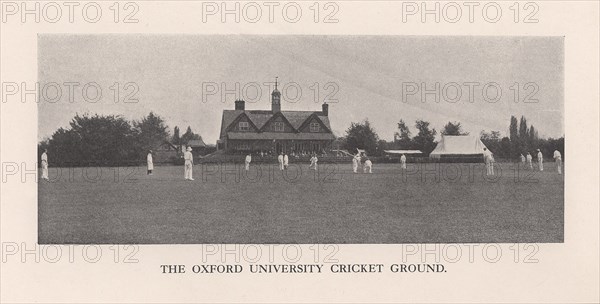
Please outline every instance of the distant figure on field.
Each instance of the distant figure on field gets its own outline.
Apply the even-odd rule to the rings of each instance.
[[[192,149],[191,147],[187,147],[185,154],[184,152],[185,168],[184,178],[187,180],[193,181],[193,158]]]
[[[401,168],[401,169],[406,170],[406,157],[403,153],[400,158]]]
[[[316,172],[317,170],[317,165],[318,159],[315,153],[311,158],[310,161],[311,162],[309,168],[310,170],[311,168],[314,169]]]
[[[528,152],[526,157],[527,163],[528,166],[530,170],[533,170],[532,159],[532,157],[530,153]]]
[[[353,172],[356,173],[357,173],[358,167],[360,164],[360,153],[357,153],[353,158],[352,163],[353,161]]]
[[[562,160],[561,153],[557,150],[555,150],[554,153],[553,157],[557,165],[557,171],[559,175],[562,174]]]
[[[287,170],[287,169],[289,165],[289,158],[287,154],[288,153],[284,153],[283,160],[283,165],[285,170]]]
[[[372,163],[370,159],[368,158],[367,157],[364,163],[363,173],[372,173]]]
[[[494,175],[493,170],[493,158],[491,152],[485,148],[484,147],[483,155],[484,161],[486,168],[486,175]]]
[[[526,158],[525,157],[521,152],[520,157],[520,161],[522,165],[524,165],[526,161]]]
[[[153,163],[152,150],[149,150],[148,154],[147,155],[147,175],[153,175]]]
[[[250,167],[251,159],[252,161],[251,156],[251,155],[252,154],[248,153],[245,158],[245,170],[248,171],[249,171]]]
[[[49,180],[48,173],[48,164],[47,149],[44,149],[44,151],[41,156],[42,178],[41,176],[42,179],[47,181]]]
[[[543,155],[541,151],[539,150],[541,149],[537,149],[538,153],[537,154],[537,159],[538,163],[539,171],[543,171]]]
[[[280,170],[284,170],[284,157],[282,152],[281,152],[278,157],[278,161]]]

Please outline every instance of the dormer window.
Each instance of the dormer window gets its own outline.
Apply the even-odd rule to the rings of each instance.
[[[239,123],[239,130],[242,131],[248,131],[249,129],[249,123],[244,121],[240,122]]]
[[[312,122],[311,124],[310,122],[310,132],[320,132],[320,124],[316,122]]]
[[[274,122],[273,126],[273,130],[276,132],[283,132],[284,130],[284,126],[283,122]]]

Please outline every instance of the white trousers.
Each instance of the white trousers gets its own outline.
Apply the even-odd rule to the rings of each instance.
[[[42,164],[42,179],[49,179],[48,174],[48,164],[44,162]]]
[[[543,161],[538,161],[538,163],[539,171],[543,171],[544,167],[543,169]]]
[[[489,175],[494,175],[493,168],[493,163],[489,162],[486,162],[486,174]]]
[[[314,162],[310,164],[309,169],[312,168],[315,170],[317,170],[317,164],[318,163]]]
[[[189,179],[193,179],[193,166],[191,162],[186,161],[185,165],[185,169],[184,176],[186,180]]]
[[[403,162],[401,164],[401,169],[406,169],[406,164],[407,163]]]
[[[284,166],[283,162],[279,162],[279,166],[280,170],[284,170]]]
[[[370,166],[365,165],[363,169],[363,172],[366,173],[372,173],[372,167]]]
[[[250,162],[245,162],[245,170],[248,171],[249,171],[250,167]]]
[[[556,161],[558,174],[562,174],[562,159],[560,158],[559,157]]]

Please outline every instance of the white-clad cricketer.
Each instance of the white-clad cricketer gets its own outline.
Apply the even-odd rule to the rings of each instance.
[[[311,163],[310,164],[309,169],[313,168],[316,172],[317,168],[317,165],[318,159],[316,155],[317,154],[313,154],[313,155],[310,160]]]
[[[354,157],[352,161],[353,163],[353,172],[356,173],[357,173],[358,167],[360,165],[360,161],[361,157],[360,158],[360,153],[357,153]]]
[[[193,180],[193,158],[192,149],[191,147],[187,147],[185,154],[184,152],[185,168],[184,176],[186,180],[194,181]]]
[[[539,150],[541,149],[537,149],[538,153],[537,154],[537,159],[538,163],[539,171],[543,171],[543,155],[541,151]]]
[[[281,152],[278,157],[278,161],[280,170],[284,170],[284,159],[283,152]]]
[[[372,173],[372,163],[370,159],[368,158],[367,157],[364,163],[363,173]]]
[[[289,158],[286,152],[283,157],[283,163],[284,169],[288,170],[287,169],[289,165]]]
[[[48,164],[47,149],[45,149],[41,156],[42,177],[42,179],[47,181],[49,180],[48,173]]]
[[[251,156],[251,154],[250,153],[246,155],[245,160],[245,170],[248,171],[249,171],[250,167],[251,159],[252,161]]]
[[[520,160],[521,164],[522,164],[524,165],[526,161],[525,156],[522,154],[520,154]]]
[[[553,156],[554,159],[557,165],[557,170],[559,175],[562,174],[562,158],[561,153],[557,150],[555,150]]]
[[[403,153],[400,158],[401,168],[401,169],[406,170],[406,157]]]
[[[486,175],[493,175],[493,170],[492,155],[490,151],[485,148],[484,147],[483,155],[484,161],[486,168]]]
[[[532,157],[530,153],[528,151],[526,158],[529,169],[531,169],[532,171],[533,167],[532,162]]]
[[[149,150],[148,154],[147,155],[147,175],[153,175],[153,163],[152,150]]]

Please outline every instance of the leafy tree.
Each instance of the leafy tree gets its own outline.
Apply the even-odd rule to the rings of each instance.
[[[529,130],[527,126],[527,121],[525,117],[523,115],[520,120],[519,127],[519,138],[528,140],[529,138]]]
[[[77,114],[70,123],[71,129],[69,130],[59,129],[53,136],[49,143],[49,150],[60,150],[68,149],[68,151],[60,151],[74,156],[66,159],[71,160],[92,163],[116,163],[130,160],[136,157],[134,152],[136,143],[135,138],[135,134],[130,123],[122,117],[113,115],[101,116],[97,114],[93,116],[85,115],[81,116]],[[56,157],[62,154],[57,151],[51,152]]]
[[[394,141],[403,149],[410,149],[412,145],[411,138],[411,133],[408,126],[407,126],[405,122],[401,119],[398,123],[398,130],[399,131],[394,134]]]
[[[181,136],[181,144],[186,144],[191,140],[198,140],[203,138],[200,135],[196,134],[192,131],[190,126],[188,126],[185,133]]]
[[[510,120],[509,133],[509,137],[510,141],[515,142],[518,140],[519,136],[518,125],[518,121],[516,117],[515,116],[511,116]]]
[[[462,127],[460,122],[448,122],[444,127],[441,133],[443,135],[467,135],[470,133],[462,131]]]
[[[365,149],[368,155],[376,155],[379,137],[375,131],[371,126],[367,118],[364,122],[360,123],[351,123],[351,126],[346,130],[345,143],[345,148],[352,153],[358,151],[355,149]]]
[[[174,129],[173,133],[172,140],[171,140],[174,145],[178,145],[181,144],[180,130],[179,127],[175,126]]]
[[[435,137],[438,132],[434,129],[429,128],[430,123],[423,120],[417,120],[415,126],[419,133],[413,138],[413,141],[415,148],[421,150],[423,153],[428,154],[435,148],[436,144]]]
[[[163,144],[163,142],[167,140],[169,136],[168,128],[165,122],[161,117],[156,115],[152,111],[148,115],[141,120],[134,123],[136,134],[137,139],[138,147],[144,155],[147,150],[155,148]]]

